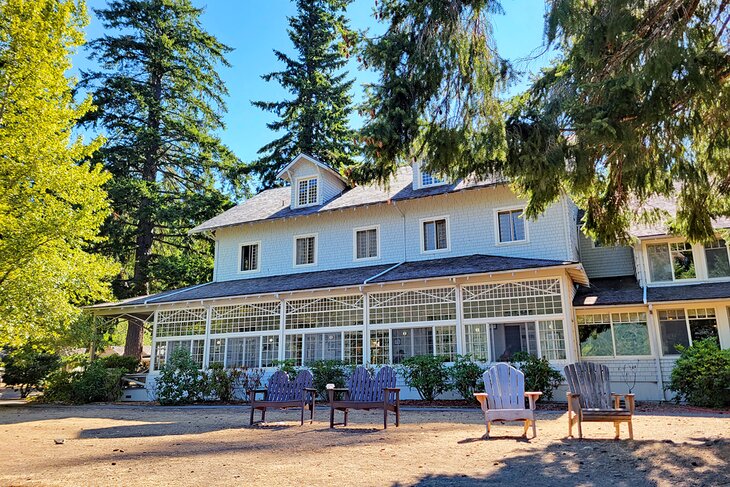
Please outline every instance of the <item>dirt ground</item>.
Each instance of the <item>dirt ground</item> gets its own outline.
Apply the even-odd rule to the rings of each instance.
[[[639,413],[635,420],[635,440],[613,441],[613,425],[593,423],[583,427],[588,440],[567,439],[566,413],[549,411],[538,413],[538,438],[522,440],[520,425],[495,425],[491,440],[483,440],[483,418],[479,410],[427,411],[403,411],[401,427],[382,430],[382,412],[351,412],[349,428],[328,429],[328,410],[318,410],[315,423],[298,426],[298,412],[268,412],[266,425],[247,427],[247,407],[169,408],[146,406],[98,405],[76,407],[0,405],[0,485],[299,485],[430,486],[482,484],[556,486],[730,485],[730,415],[691,410],[671,409]],[[628,437],[625,425],[621,435]]]

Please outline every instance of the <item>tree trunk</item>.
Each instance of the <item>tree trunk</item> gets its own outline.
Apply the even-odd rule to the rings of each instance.
[[[143,348],[144,326],[144,321],[134,318],[130,318],[128,321],[128,327],[125,344],[124,355],[127,356],[132,356],[141,361]]]

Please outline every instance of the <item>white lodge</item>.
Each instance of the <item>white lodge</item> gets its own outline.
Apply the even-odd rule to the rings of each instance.
[[[730,256],[726,242],[720,240],[709,246],[692,245],[669,235],[664,227],[633,227],[634,247],[601,246],[579,234],[577,207],[565,196],[534,221],[521,218],[524,205],[501,180],[444,182],[414,167],[401,169],[387,189],[373,186],[348,187],[340,175],[308,156],[300,155],[279,174],[291,186],[267,190],[192,230],[211,233],[217,243],[213,282],[90,308],[97,316],[135,316],[153,323],[153,351],[148,384],[174,348],[187,347],[202,368],[219,361],[227,366],[272,367],[275,361],[289,359],[302,366],[319,359],[339,359],[351,364],[397,364],[407,357],[420,354],[471,355],[485,362],[505,361],[520,350],[548,358],[559,371],[566,363],[583,360],[605,363],[611,368],[614,391],[626,391],[636,378],[635,393],[642,399],[661,399],[677,354],[675,347],[708,336],[717,336],[723,348],[730,348]],[[655,201],[656,206],[672,212],[673,202]],[[730,221],[717,221],[718,227],[730,227]]]

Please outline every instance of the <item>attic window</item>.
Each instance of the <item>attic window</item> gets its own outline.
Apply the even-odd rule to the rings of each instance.
[[[316,177],[311,177],[313,178],[299,179],[297,183],[297,206],[307,206],[316,205],[318,200],[318,181]]]
[[[444,181],[438,178],[427,172],[423,171],[421,174],[421,187],[425,187],[439,185],[444,183]]]

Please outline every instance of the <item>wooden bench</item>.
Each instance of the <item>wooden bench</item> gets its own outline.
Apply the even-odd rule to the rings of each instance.
[[[254,411],[261,410],[261,422],[265,421],[265,415],[267,408],[283,409],[294,408],[301,408],[300,424],[304,424],[304,410],[310,410],[310,422],[312,422],[316,403],[316,389],[312,388],[313,377],[310,371],[304,370],[299,372],[294,380],[290,381],[287,373],[282,371],[275,372],[269,379],[265,389],[250,390],[249,395],[251,408],[250,419],[250,425],[254,424]],[[263,400],[257,400],[257,394],[263,394]]]
[[[587,362],[568,364],[564,369],[570,391],[567,393],[569,428],[569,437],[573,436],[572,431],[573,425],[577,423],[579,438],[582,438],[582,422],[613,422],[615,427],[615,438],[618,439],[620,435],[620,423],[624,422],[628,424],[629,437],[633,440],[633,430],[632,419],[635,407],[635,399],[634,394],[611,394],[610,389],[610,380],[608,366]],[[625,400],[626,408],[621,407],[621,398]]]
[[[382,409],[384,429],[387,429],[388,411],[395,412],[395,427],[399,426],[400,412],[400,400],[399,395],[400,389],[395,387],[397,378],[395,371],[391,367],[383,366],[374,377],[370,373],[365,367],[357,367],[350,379],[348,388],[340,388],[328,389],[328,395],[330,406],[330,428],[334,428],[335,424],[334,419],[336,410],[344,412],[344,426],[347,426],[349,409],[363,410]],[[344,396],[340,399],[335,399],[338,393]]]

